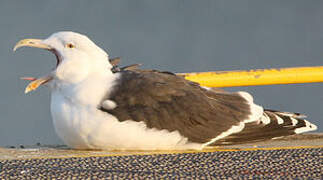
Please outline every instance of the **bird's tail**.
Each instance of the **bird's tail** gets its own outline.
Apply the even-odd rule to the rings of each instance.
[[[266,140],[297,134],[310,131],[313,131],[317,129],[317,126],[311,123],[304,119],[306,116],[298,113],[282,112],[277,111],[273,110],[264,110],[263,116],[261,118],[259,122],[254,122],[246,123],[244,128],[242,131],[230,135],[213,143],[212,145],[225,145],[246,143],[250,142]]]

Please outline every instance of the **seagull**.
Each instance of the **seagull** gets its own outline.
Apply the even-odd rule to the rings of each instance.
[[[15,44],[14,51],[23,46],[45,49],[53,53],[56,57],[56,67],[48,74],[39,78],[25,77],[23,79],[31,81],[25,89],[25,93],[35,90],[42,85],[47,85],[51,91],[50,111],[56,133],[69,147],[77,149],[110,150],[200,150],[206,147],[260,141],[316,130],[317,126],[304,119],[304,114],[285,112],[265,109],[253,102],[253,98],[248,92],[229,92],[219,89],[201,86],[197,83],[189,81],[182,77],[170,72],[140,69],[136,65],[123,68],[119,68],[116,62],[110,61],[107,53],[93,42],[87,36],[74,32],[64,31],[55,33],[45,39],[24,39]]]

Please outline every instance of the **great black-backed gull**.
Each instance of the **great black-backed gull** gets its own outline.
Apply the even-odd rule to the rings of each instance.
[[[26,93],[35,89],[42,84],[48,84],[51,90],[51,113],[55,129],[58,135],[68,146],[78,149],[135,150],[165,150],[188,149],[202,149],[207,146],[248,142],[269,139],[315,130],[316,126],[305,120],[302,114],[265,110],[260,106],[254,104],[252,96],[245,92],[232,93],[212,88],[202,87],[198,84],[187,80],[172,73],[153,70],[142,70],[135,68],[119,68],[109,61],[108,54],[85,36],[74,32],[58,32],[43,40],[39,39],[25,39],[18,42],[13,50],[23,46],[35,47],[48,50],[56,55],[57,63],[56,68],[47,75],[39,78],[24,78],[32,81],[26,88]]]

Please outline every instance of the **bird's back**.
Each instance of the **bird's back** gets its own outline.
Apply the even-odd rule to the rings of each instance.
[[[153,70],[132,70],[117,72],[121,74],[121,81],[117,84],[109,97],[112,101],[116,102],[117,107],[113,109],[106,109],[101,106],[101,110],[111,114],[117,117],[120,122],[125,121],[130,119],[137,122],[144,122],[148,128],[153,128],[161,130],[177,131],[191,142],[207,145],[216,144],[240,143],[245,141],[270,139],[275,137],[295,134],[297,128],[302,128],[307,130],[313,130],[314,124],[311,129],[308,122],[302,121],[298,118],[291,119],[290,115],[283,115],[273,111],[265,111],[259,106],[254,104],[251,96],[246,93],[230,93],[217,89],[200,87],[197,83],[192,82],[168,72],[161,72]],[[293,120],[294,127],[287,128],[287,123]],[[286,122],[281,123],[281,119],[285,120]],[[281,118],[278,123],[277,117]],[[296,124],[296,120],[300,120]],[[277,131],[273,131],[276,127]]]

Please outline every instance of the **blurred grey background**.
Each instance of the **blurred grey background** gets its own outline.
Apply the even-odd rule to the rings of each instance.
[[[44,87],[24,96],[24,89],[27,83],[18,78],[22,76],[40,76],[50,71],[55,66],[55,57],[48,52],[30,48],[24,48],[13,54],[12,48],[17,41],[23,38],[45,38],[56,31],[69,30],[86,34],[95,42],[109,53],[111,57],[122,57],[122,65],[137,63],[144,64],[143,68],[153,68],[178,72],[189,72],[223,70],[230,70],[303,66],[316,66],[323,65],[323,1],[287,0],[283,1],[277,0],[168,0],[159,1],[147,0],[129,1],[117,0],[112,1],[66,0],[45,1],[41,0],[26,1],[10,0],[1,0],[0,5],[0,80],[1,84],[0,93],[0,146],[24,144],[63,144],[55,134],[49,111],[49,91]],[[323,83],[282,85],[255,87],[231,88],[228,90],[246,90],[252,93],[257,103],[269,108],[295,112],[301,112],[307,114],[309,120],[319,126],[319,132],[323,132]]]

